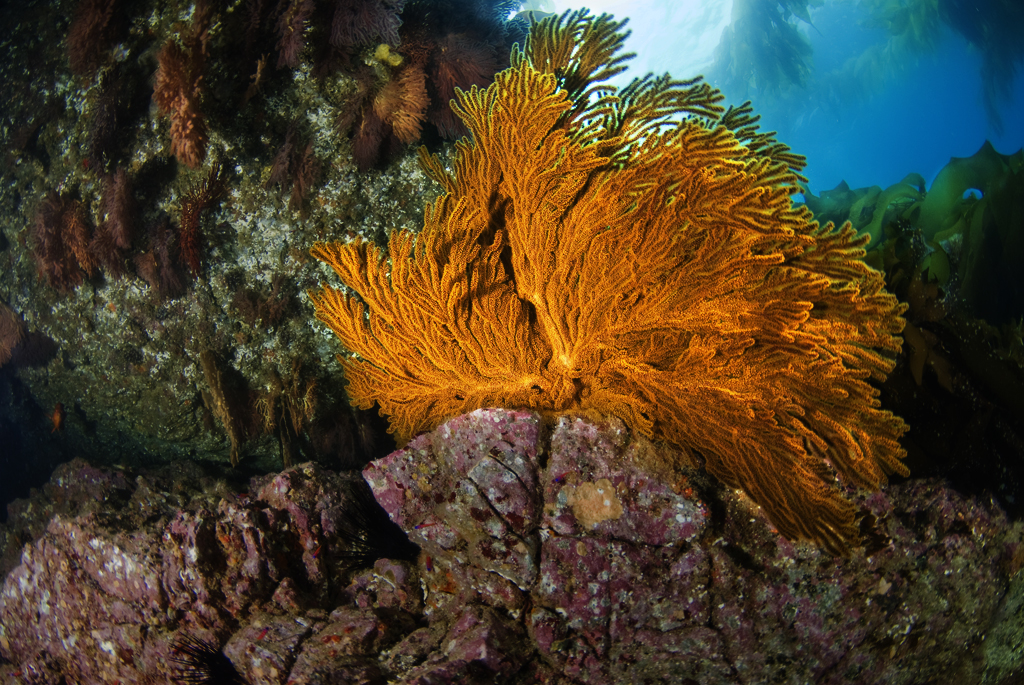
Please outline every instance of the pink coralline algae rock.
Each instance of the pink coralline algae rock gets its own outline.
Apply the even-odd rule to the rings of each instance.
[[[537,658],[523,673],[528,682],[829,683],[1012,682],[1021,667],[1020,631],[1005,628],[1017,619],[1000,604],[1024,590],[1015,574],[1024,554],[1014,554],[1022,534],[994,505],[964,498],[938,482],[910,482],[861,499],[865,521],[876,520],[871,552],[858,550],[848,559],[835,559],[814,548],[780,539],[748,500],[695,474],[692,482],[671,473],[649,442],[631,439],[619,421],[598,425],[565,416],[547,429],[538,416],[526,412],[479,410],[451,421],[363,470],[380,504],[423,550],[420,565],[428,617],[458,616],[466,605],[486,604],[523,623],[527,632],[526,646],[510,637],[505,650],[536,650]],[[990,634],[1016,643],[998,647],[985,639]]]
[[[392,626],[350,654],[370,659],[369,673],[382,682],[375,654],[417,627],[414,618],[399,607],[384,611],[380,620],[372,607],[362,614],[329,614],[332,598],[343,596],[346,580],[344,535],[353,501],[350,488],[359,476],[334,474],[309,463],[274,476],[253,479],[248,493],[229,494],[219,483],[197,493],[188,507],[167,506],[179,484],[163,490],[140,476],[134,490],[121,478],[98,478],[88,465],[76,460],[62,467],[51,482],[51,496],[76,498],[79,484],[107,483],[98,494],[100,502],[118,491],[117,506],[108,510],[92,508],[84,516],[55,515],[39,538],[24,547],[20,564],[7,575],[0,596],[0,655],[10,664],[0,667],[0,681],[104,683],[177,683],[184,675],[175,663],[176,645],[185,634],[222,646],[239,674],[251,683],[285,683],[293,668],[318,673],[323,659],[309,648],[318,639],[344,633],[349,644],[370,619]],[[148,499],[146,506],[131,506],[142,491]],[[393,590],[411,595],[419,591],[411,586]],[[353,663],[349,671],[354,672],[365,666]]]
[[[0,666],[0,682],[169,683],[196,676],[175,665],[174,641],[185,633],[206,641],[235,681],[256,685],[343,684],[640,683],[1017,683],[1024,664],[1024,549],[1020,528],[991,503],[961,496],[939,481],[911,481],[859,498],[868,546],[841,560],[779,538],[749,501],[695,471],[684,476],[668,465],[679,456],[631,435],[616,419],[597,424],[569,416],[548,424],[528,411],[480,410],[454,419],[364,469],[363,476],[390,517],[420,549],[402,559],[372,558],[408,546],[378,540],[391,535],[353,490],[358,474],[338,475],[310,463],[254,480],[244,496],[211,483],[187,487],[152,477],[110,476],[77,461],[63,467],[47,497],[20,506],[27,530],[39,530],[0,591]],[[79,471],[93,501],[80,517],[52,501],[87,501],[75,488]],[[30,510],[52,517],[46,526],[28,526]],[[369,529],[353,543],[353,523]]]

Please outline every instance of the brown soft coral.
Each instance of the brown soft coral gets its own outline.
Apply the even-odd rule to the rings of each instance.
[[[69,290],[79,285],[88,277],[94,274],[98,264],[90,249],[93,233],[93,227],[81,202],[70,196],[51,191],[43,200],[37,210],[32,228],[33,252],[40,272],[50,285],[60,290]]]
[[[2,301],[0,301],[0,368],[10,360],[14,350],[22,340],[24,336],[24,326],[18,314]]]
[[[400,55],[390,50],[388,43],[383,43],[363,58],[373,69],[362,68],[356,73],[362,100],[351,108],[357,115],[348,114],[339,119],[339,129],[352,129],[354,156],[361,170],[366,170],[395,150],[421,139],[424,123],[433,124],[440,136],[451,139],[465,134],[466,130],[449,106],[457,90],[488,86],[497,71],[507,66],[512,36],[504,18],[508,16],[504,3],[473,0],[449,0],[440,8],[425,2],[408,2],[402,15]]]
[[[205,89],[203,84],[208,34],[211,11],[208,6],[200,2],[196,7],[190,29],[183,35],[181,43],[172,38],[167,41],[159,53],[153,99],[161,111],[170,117],[171,152],[183,163],[192,168],[198,168],[205,160],[208,137],[207,124],[200,108]]]
[[[80,0],[77,4],[67,39],[67,50],[70,67],[75,74],[88,75],[94,73],[103,61],[105,51],[109,49],[113,43],[119,27],[118,0]]]

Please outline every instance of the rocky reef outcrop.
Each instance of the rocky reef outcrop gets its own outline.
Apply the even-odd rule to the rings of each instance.
[[[631,436],[621,424],[565,417],[550,425],[527,411],[479,410],[448,422],[365,469],[362,475],[401,536],[367,498],[360,474],[337,474],[309,463],[256,479],[241,493],[190,464],[152,475],[94,469],[80,460],[63,465],[44,491],[14,505],[4,535],[10,565],[23,537],[28,539],[0,594],[0,677],[9,682],[171,683],[227,670],[238,683],[596,683],[623,682],[726,683],[817,683],[1012,682],[1024,663],[1019,626],[1024,588],[1018,571],[1024,561],[1021,530],[990,502],[964,497],[939,480],[906,481],[858,500],[865,545],[844,559],[778,537],[749,500],[700,476],[665,478],[678,454]],[[191,638],[205,647],[205,657],[188,656]]]

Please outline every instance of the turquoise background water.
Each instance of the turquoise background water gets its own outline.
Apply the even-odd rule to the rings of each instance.
[[[814,52],[809,61],[811,70],[804,86],[790,88],[783,94],[759,91],[756,87],[737,88],[715,77],[715,52],[725,27],[734,19],[732,0],[573,0],[542,3],[553,11],[582,7],[628,19],[632,35],[626,49],[638,53],[627,76],[666,71],[681,79],[705,73],[713,85],[723,88],[730,104],[751,99],[765,129],[778,131],[780,140],[808,158],[809,189],[817,195],[844,180],[853,188],[875,185],[886,187],[916,171],[930,183],[950,158],[972,156],[987,139],[1003,154],[1011,154],[1024,146],[1024,70],[1018,68],[1010,89],[1010,97],[999,102],[1002,130],[993,125],[984,107],[981,51],[944,23],[930,49],[902,49],[885,29],[869,27],[869,7],[860,0],[834,0],[810,9],[811,25],[792,16],[789,21],[805,36]],[[881,71],[855,67],[857,62],[890,46]]]

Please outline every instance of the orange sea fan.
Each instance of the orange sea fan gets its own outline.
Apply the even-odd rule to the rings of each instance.
[[[783,536],[812,540],[841,553],[858,538],[853,506],[836,486],[836,473],[848,484],[878,488],[890,473],[906,473],[898,440],[906,425],[879,406],[878,391],[867,381],[885,379],[899,349],[904,307],[883,289],[883,277],[862,263],[864,241],[849,227],[820,226],[792,201],[803,160],[757,129],[748,105],[722,112],[720,94],[702,82],[646,77],[617,92],[602,82],[621,70],[621,24],[580,11],[535,24],[526,47],[488,88],[459,92],[455,110],[472,136],[458,142],[451,167],[421,150],[423,168],[442,185],[443,194],[427,208],[422,232],[393,231],[386,249],[365,241],[315,245],[313,254],[332,266],[347,288],[310,292],[318,317],[336,333],[349,352],[341,357],[352,402],[362,409],[378,403],[400,441],[474,408],[493,406],[530,408],[550,414],[579,411],[618,415],[636,431],[703,454],[709,472],[759,503]]]

